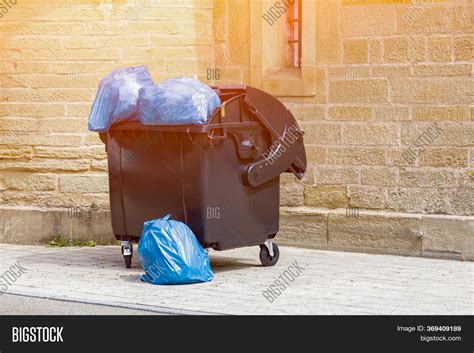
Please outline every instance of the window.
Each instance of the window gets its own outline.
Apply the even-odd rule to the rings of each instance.
[[[302,0],[294,1],[294,3],[286,14],[286,22],[287,20],[286,33],[287,40],[286,47],[286,67],[301,68],[302,60],[302,23],[301,18],[302,4]]]
[[[315,37],[314,32],[315,26],[315,0],[283,0],[275,2],[274,0],[252,0],[251,5],[251,84],[278,96],[313,96],[315,92]]]

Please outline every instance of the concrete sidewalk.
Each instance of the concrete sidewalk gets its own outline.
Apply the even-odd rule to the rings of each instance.
[[[7,290],[5,295],[0,295],[0,314],[16,313],[15,308],[7,307],[11,293],[21,297],[56,299],[66,303],[99,305],[117,309],[117,314],[126,309],[168,314],[338,314],[474,314],[474,263],[420,258],[321,251],[282,247],[279,264],[271,268],[262,267],[258,259],[258,247],[240,249],[223,252],[210,252],[215,278],[211,283],[182,286],[154,286],[138,281],[142,270],[136,255],[132,269],[126,269],[118,247],[72,248],[48,248],[37,246],[23,246],[0,244],[0,276],[18,261],[27,270]],[[271,302],[262,293],[283,274],[295,260],[302,269],[297,278],[293,278],[284,291]],[[31,314],[45,313],[45,309],[36,311],[32,305]],[[52,307],[50,314],[59,314]]]

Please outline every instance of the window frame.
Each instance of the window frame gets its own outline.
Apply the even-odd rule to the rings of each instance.
[[[300,17],[302,17],[302,59],[301,68],[293,68],[289,69],[282,66],[278,71],[267,75],[268,67],[265,67],[264,58],[267,55],[283,55],[283,53],[274,52],[271,47],[265,44],[271,35],[270,31],[265,31],[263,26],[271,26],[264,20],[263,15],[275,4],[274,0],[252,0],[250,3],[251,20],[250,25],[251,29],[250,48],[250,75],[251,85],[264,90],[276,96],[315,96],[315,79],[316,43],[315,33],[316,23],[316,1],[312,0],[302,0],[302,12]],[[285,21],[284,17],[277,19]]]

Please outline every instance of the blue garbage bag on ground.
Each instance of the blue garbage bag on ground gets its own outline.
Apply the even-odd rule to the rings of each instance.
[[[194,234],[188,226],[181,222],[170,220],[171,214],[163,218],[145,222],[143,230],[138,246],[138,254],[146,273],[140,277],[142,281],[153,284],[165,285],[174,284],[186,284],[202,282],[206,282],[212,280],[213,276],[208,255],[198,242]]]
[[[101,80],[99,84],[99,89],[94,102],[90,113],[88,126],[89,130],[99,132],[107,132],[111,125],[120,121],[133,120],[138,120],[138,110],[137,101],[140,89],[153,84],[151,76],[146,66],[140,66],[136,67],[126,68],[116,70]]]
[[[199,125],[206,124],[216,108],[220,106],[221,102],[219,96],[207,85],[196,79],[185,77],[168,80],[162,83],[145,87],[140,90],[138,102],[139,108],[139,118],[141,123],[145,125]]]

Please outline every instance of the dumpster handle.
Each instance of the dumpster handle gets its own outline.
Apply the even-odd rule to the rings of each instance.
[[[253,187],[257,187],[268,181],[273,179],[286,171],[291,171],[299,179],[303,178],[306,167],[306,163],[301,161],[297,156],[304,150],[304,146],[302,138],[304,132],[297,125],[293,136],[288,129],[284,132],[282,136],[279,136],[276,130],[271,127],[266,119],[250,100],[246,96],[244,103],[252,114],[262,122],[270,133],[273,139],[272,145],[273,149],[272,153],[268,153],[264,158],[259,161],[249,164],[245,169],[242,176],[245,184]],[[293,139],[292,142],[287,136]],[[288,108],[286,111],[289,114]]]
[[[211,134],[209,135],[208,133],[208,139],[211,140],[211,144],[212,144],[212,140],[223,140],[227,138],[227,133],[226,129],[223,129],[223,135],[214,136],[215,130],[211,130]]]
[[[222,141],[226,139],[227,139],[228,135],[227,134],[227,130],[225,129],[221,129],[223,130],[223,134],[222,135],[214,136],[215,130],[213,129],[210,134],[207,135],[208,141],[205,146],[205,149],[213,149],[217,144],[214,142]]]

